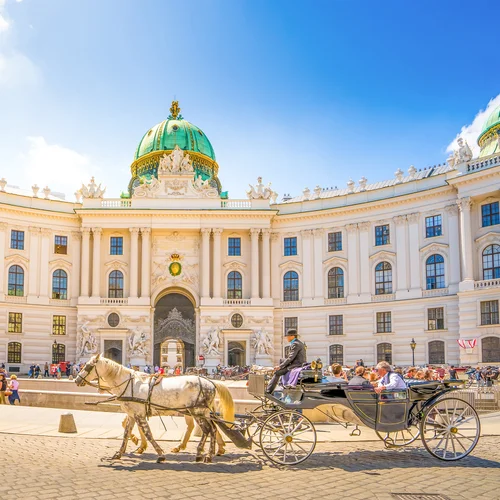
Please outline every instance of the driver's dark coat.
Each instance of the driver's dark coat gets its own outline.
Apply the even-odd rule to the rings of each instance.
[[[285,369],[289,371],[294,368],[302,366],[303,364],[307,362],[305,345],[298,339],[291,342],[290,349],[288,356],[279,366],[279,370]]]

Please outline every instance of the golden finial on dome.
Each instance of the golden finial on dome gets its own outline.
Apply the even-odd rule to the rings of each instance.
[[[179,115],[181,110],[181,109],[177,100],[173,100],[175,101],[172,101],[172,105],[170,109],[172,119],[176,120]]]

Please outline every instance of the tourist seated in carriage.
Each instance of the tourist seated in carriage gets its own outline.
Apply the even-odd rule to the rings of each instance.
[[[323,381],[325,382],[332,383],[343,383],[347,382],[347,377],[340,364],[332,364],[331,366],[331,370],[332,376],[326,375],[328,376],[323,377]]]
[[[386,390],[406,390],[407,386],[404,380],[401,375],[393,371],[392,370],[390,364],[384,361],[377,363],[376,369],[381,377],[375,390],[378,394]]]
[[[348,386],[354,386],[363,387],[368,389],[372,389],[372,385],[366,377],[366,371],[364,366],[357,366],[355,370],[355,375],[348,381]]]

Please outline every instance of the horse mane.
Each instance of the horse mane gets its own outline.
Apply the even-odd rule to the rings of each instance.
[[[108,376],[113,377],[118,377],[124,372],[130,374],[136,373],[135,371],[128,368],[110,359],[100,356],[99,359],[101,361],[105,364],[107,373]]]

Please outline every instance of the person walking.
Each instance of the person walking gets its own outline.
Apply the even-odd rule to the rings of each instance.
[[[46,377],[49,377],[49,367],[48,362],[45,362],[44,369],[44,375],[42,376]]]
[[[13,374],[10,378],[10,382],[9,382],[8,386],[12,393],[8,398],[11,405],[15,405],[15,401],[18,400],[20,405],[21,403],[18,391],[19,387],[19,383],[17,379],[17,376]]]
[[[7,404],[7,402],[5,398],[5,393],[7,389],[7,382],[5,374],[2,372],[0,372],[0,404]]]
[[[35,377],[37,380],[40,376],[41,369],[38,363],[35,367]]]

